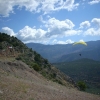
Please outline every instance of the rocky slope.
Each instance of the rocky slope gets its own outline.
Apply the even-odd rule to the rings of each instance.
[[[34,70],[32,69],[27,65],[21,61],[16,61],[18,60],[3,58],[5,59],[0,59],[0,100],[100,100],[100,96],[87,93],[86,93],[79,91],[75,88],[70,85],[65,86],[49,80],[45,78],[40,74]]]
[[[74,81],[69,77],[50,64],[47,59],[45,59],[39,54],[35,51],[34,51],[30,48],[29,48],[22,42],[15,37],[12,37],[4,33],[0,33],[0,59],[1,59],[5,58],[6,60],[9,59],[7,60],[12,59],[16,59],[23,62],[27,64],[28,66],[29,67],[35,70],[39,73],[43,75],[43,76],[49,80],[51,80],[60,84],[68,86],[67,85],[70,83],[71,86],[76,87],[76,85]]]

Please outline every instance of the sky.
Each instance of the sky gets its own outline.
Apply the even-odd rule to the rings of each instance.
[[[22,42],[27,43],[33,42],[33,43],[52,44],[68,44],[79,41],[85,41],[85,42],[89,41],[93,41],[100,40],[100,0],[0,0],[0,32],[3,32],[16,37],[22,41]]]

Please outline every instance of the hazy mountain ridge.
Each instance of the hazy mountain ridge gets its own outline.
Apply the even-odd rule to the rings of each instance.
[[[81,45],[75,45],[73,46],[72,44],[68,44],[64,45],[66,44],[62,45],[61,44],[53,45],[46,45],[34,43],[30,43],[26,44],[27,46],[35,50],[45,58],[49,60],[51,62],[60,62],[67,61],[71,61],[75,60],[80,59],[79,53],[80,55],[80,52],[82,56],[80,57],[83,58],[87,58],[95,60],[100,61],[100,40],[96,41],[91,41],[87,42],[87,46]]]

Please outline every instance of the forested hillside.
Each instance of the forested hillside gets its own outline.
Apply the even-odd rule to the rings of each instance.
[[[54,66],[55,66],[62,71],[71,77],[76,81],[76,83],[79,81],[84,81],[87,85],[88,86],[87,91],[89,92],[96,93],[96,94],[100,93],[100,63],[99,61],[95,61],[90,59],[82,59],[78,60],[69,62],[55,63],[54,62]]]

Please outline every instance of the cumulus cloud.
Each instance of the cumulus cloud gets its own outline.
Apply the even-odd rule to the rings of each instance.
[[[0,14],[4,16],[4,17],[9,16],[9,13],[13,13],[13,4],[10,0],[8,3],[8,0],[0,0]]]
[[[79,4],[74,2],[76,0],[0,0],[0,15],[2,15],[6,17],[8,17],[10,13],[14,13],[14,7],[16,6],[21,9],[23,7],[25,7],[26,10],[31,12],[35,12],[38,13],[42,11],[44,14],[54,11],[61,10],[61,9],[65,9],[69,11],[71,11],[75,9],[79,6]]]
[[[67,41],[63,41],[55,39],[52,41],[52,44],[70,44],[75,42],[70,39],[66,40]]]
[[[62,20],[61,21],[55,18],[48,17],[50,18],[48,20],[44,20],[44,24],[43,22],[44,25],[46,30],[45,30],[41,28],[32,27],[26,26],[20,30],[16,33],[14,33],[14,31],[8,27],[4,27],[2,28],[2,32],[4,32],[12,36],[15,36],[21,40],[25,43],[32,42],[38,43],[49,44],[49,43],[56,44],[64,44],[73,43],[73,41],[69,39],[70,40],[63,41],[62,39],[66,37],[77,35],[78,37],[78,35],[82,35],[82,34],[86,36],[86,35],[93,36],[100,36],[100,19],[98,18],[94,18],[90,21],[92,22],[90,24],[89,21],[85,21],[80,24],[80,27],[83,28],[84,26],[88,27],[84,32],[84,29],[78,30],[80,29],[76,30],[74,29],[74,25],[75,26],[73,22],[72,21],[68,19]],[[95,24],[97,26],[99,27],[95,27],[91,24]],[[59,40],[56,39],[59,38]],[[54,40],[53,41],[53,42],[50,41]]]
[[[74,30],[73,28],[75,25],[68,19],[61,21],[54,18],[51,18],[46,21],[42,21],[44,22],[44,25],[47,30],[32,28],[28,26],[25,26],[23,29],[19,30],[17,37],[18,35],[18,39],[19,37],[22,41],[27,42],[32,41],[36,42],[40,42],[40,39],[42,42],[45,41],[45,43],[49,42],[49,40],[59,37],[61,37],[59,38],[69,36],[81,34],[79,33],[82,31],[78,30]]]
[[[42,15],[41,14],[38,18],[38,20],[42,22],[42,23],[46,23],[46,21],[44,20]]]
[[[68,30],[72,30],[75,25],[74,26],[73,22],[68,19],[61,21],[54,18],[50,18],[47,22],[46,20],[45,26],[48,30],[46,35],[49,37],[53,35],[64,35]]]
[[[3,27],[2,30],[2,32],[6,33],[11,36],[16,36],[16,35],[13,30],[8,27]]]
[[[17,1],[13,0],[0,0],[0,14],[4,16],[4,17],[8,17],[10,13],[14,13],[14,6],[18,6],[18,8],[26,7],[24,8],[27,10],[32,11],[36,11],[36,7],[37,8],[39,4],[40,3],[35,0],[15,0]]]
[[[71,36],[82,35],[82,34],[86,36],[86,35],[93,36],[100,36],[100,19],[98,18],[94,18],[90,21],[92,22],[90,24],[89,21],[85,21],[80,24],[80,26],[81,30],[77,29],[79,30],[74,29],[74,24],[71,20],[67,19],[63,20],[57,20],[59,19],[49,17],[48,20],[43,20],[43,24],[46,30],[45,30],[41,28],[32,27],[26,26],[20,30],[16,33],[14,33],[14,31],[8,27],[4,27],[2,28],[2,32],[4,32],[12,36],[15,36],[21,40],[25,43],[32,42],[38,43],[49,44],[49,43],[56,44],[64,44],[73,43],[73,41],[69,39],[65,41],[62,40],[63,38]],[[94,24],[99,27],[93,27],[95,26],[91,24]],[[86,28],[87,26],[86,30],[83,29],[85,25]],[[59,38],[59,40],[56,39]]]
[[[86,28],[90,27],[90,25],[89,21],[85,21],[80,24],[80,28]]]
[[[81,35],[79,34],[83,32],[81,30],[77,30],[73,29],[75,25],[74,26],[73,22],[68,19],[63,20],[61,21],[55,18],[48,17],[50,18],[47,20],[42,20],[44,21],[43,23],[46,30],[41,29],[43,28],[39,28],[37,29],[36,27],[32,27],[26,26],[20,30],[16,33],[15,34],[13,30],[7,27],[3,27],[2,30],[10,35],[14,35],[16,34],[16,38],[17,37],[25,43],[30,42],[34,42],[48,44],[50,41],[59,37],[61,38],[75,35]],[[67,40],[67,41],[64,42],[67,43],[69,43],[67,42],[71,43],[71,40]],[[61,43],[61,42],[64,43],[61,41],[58,42]]]
[[[76,30],[72,29],[74,30],[69,30],[64,32],[64,36],[68,36],[79,35],[82,33],[82,30]]]
[[[85,35],[96,36],[100,36],[100,28],[98,29],[92,28],[90,28],[84,32]]]
[[[65,10],[66,8],[68,11],[72,11],[72,10],[77,8],[79,5],[79,3],[74,4],[75,0],[66,0],[66,3],[65,1],[63,6]]]
[[[39,8],[39,10],[44,12],[45,14],[52,11],[57,11],[58,10],[65,9],[69,11],[73,11],[72,10],[77,8],[79,5],[77,2],[76,5],[74,1],[76,0],[45,0],[42,2],[42,6],[43,7]]]
[[[39,42],[39,41],[44,39],[45,37],[46,31],[42,30],[43,29],[38,29],[32,28],[28,26],[25,26],[23,29],[19,30],[18,34],[17,32],[17,37],[23,41],[26,42],[30,42],[31,41],[35,42]]]
[[[100,34],[100,18],[94,18],[90,21],[92,22],[86,21],[85,21],[81,23],[80,22],[80,27],[78,28],[81,28],[81,32],[82,30],[81,34],[82,32],[85,37],[86,35],[93,36],[99,36]],[[85,31],[84,29],[85,27]]]
[[[96,26],[100,27],[100,18],[93,18],[91,22],[95,24]]]
[[[68,19],[61,21],[54,18],[50,18],[46,23],[46,27],[49,28],[49,27],[52,28],[56,26],[56,27],[60,28],[65,27],[67,29],[71,29],[75,26],[72,21],[71,21]]]
[[[100,3],[100,0],[93,0],[87,3],[91,5],[95,4]]]

